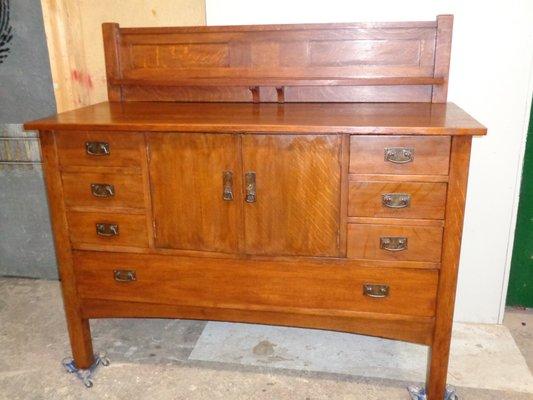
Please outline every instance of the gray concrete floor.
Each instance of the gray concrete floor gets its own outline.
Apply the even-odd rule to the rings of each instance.
[[[533,371],[533,309],[515,308],[507,308],[504,318],[504,325],[508,328],[525,359],[530,370]]]
[[[226,363],[192,361],[188,358],[206,322],[177,320],[97,320],[91,322],[95,348],[107,350],[113,364],[97,371],[94,388],[86,389],[71,375],[65,373],[59,363],[60,359],[70,353],[58,282],[0,278],[0,399],[128,399],[179,399],[196,400],[229,399],[233,400],[250,399],[330,400],[343,399],[381,400],[410,399],[404,387],[410,382],[335,374],[245,366]],[[509,310],[505,321],[531,368],[533,364],[533,312],[525,310]],[[461,400],[533,400],[533,394],[458,387],[457,391]]]

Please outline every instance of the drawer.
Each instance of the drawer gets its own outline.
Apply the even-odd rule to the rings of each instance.
[[[352,135],[350,141],[350,163],[349,172],[355,174],[408,174],[447,175],[449,166],[450,144],[450,137],[422,137],[400,136],[360,136]]]
[[[89,206],[106,208],[109,207],[120,207],[141,208],[145,207],[142,176],[135,174],[88,173],[64,173],[62,175],[63,190],[65,203],[68,207],[83,206]]]
[[[65,131],[56,133],[56,143],[58,151],[59,161],[61,166],[119,166],[123,167],[134,166],[140,166],[141,162],[141,147],[144,142],[143,134],[135,133],[107,132],[68,132]]]
[[[83,245],[119,246],[140,247],[148,247],[147,221],[145,215],[133,215],[117,213],[71,212],[67,213],[71,241],[73,247],[77,248]],[[104,230],[101,235],[97,234],[96,224],[104,224]],[[118,234],[113,232],[112,225],[118,225]]]
[[[444,219],[447,183],[391,182],[376,182],[350,181],[349,186],[349,196],[348,215],[358,217],[384,217],[407,218],[436,219]]]
[[[425,226],[411,226],[360,224],[349,224],[347,236],[347,254],[348,258],[391,261],[416,261],[439,262],[441,257],[442,235],[443,231],[441,227]]]
[[[192,258],[156,255],[75,251],[74,263],[78,293],[84,298],[190,306],[265,311],[284,311],[329,314],[333,310],[354,311],[423,316],[434,316],[438,276],[438,270],[424,270],[368,267],[362,268],[332,263],[226,259]],[[363,293],[363,285],[388,285],[388,293],[376,292],[380,297],[370,297]]]

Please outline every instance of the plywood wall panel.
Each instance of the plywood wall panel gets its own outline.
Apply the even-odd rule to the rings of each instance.
[[[142,0],[128,0],[126,8],[123,2],[115,2],[107,0],[41,0],[55,92],[58,113],[107,100],[106,78],[101,23],[106,22],[116,22],[124,26],[140,27],[149,26],[188,26],[205,25],[205,0],[153,0],[149,2]],[[144,66],[156,60],[136,60],[134,60]],[[180,58],[180,49],[176,49],[176,57]]]

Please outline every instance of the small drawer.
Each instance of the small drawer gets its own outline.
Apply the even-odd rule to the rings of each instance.
[[[123,167],[136,166],[140,166],[141,162],[141,147],[144,143],[143,136],[138,133],[104,132],[70,132],[64,131],[56,133],[56,141],[59,159],[61,166],[118,166]]]
[[[382,182],[350,181],[349,186],[349,196],[348,215],[356,217],[383,217],[406,218],[435,219],[444,219],[446,196],[446,183],[391,182]]]
[[[408,226],[386,225],[362,224],[349,224],[347,238],[347,254],[348,258],[373,260],[396,261],[414,261],[439,262],[441,257],[442,235],[443,231],[441,227],[425,226]]]
[[[74,251],[74,261],[78,294],[83,298],[168,304],[167,305],[240,309],[258,309],[266,312],[289,309],[296,313],[321,311],[328,314],[334,310],[422,316],[434,316],[438,276],[438,270],[429,270],[402,268],[357,267],[314,262],[300,261],[296,264],[289,261],[272,262],[267,260],[188,258],[160,255]]]
[[[135,174],[86,173],[63,173],[62,176],[64,199],[67,207],[86,206],[107,208],[114,207],[145,208],[142,176]]]
[[[449,166],[450,142],[450,137],[421,137],[399,136],[362,136],[352,135],[350,141],[350,164],[349,171],[353,174],[390,174],[447,175]]]
[[[148,247],[147,221],[145,215],[132,215],[117,213],[109,213],[75,212],[72,211],[67,213],[71,241],[74,248],[83,248],[83,245],[119,246],[140,247]]]

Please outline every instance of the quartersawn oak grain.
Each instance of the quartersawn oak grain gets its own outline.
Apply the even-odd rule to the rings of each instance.
[[[340,159],[341,140],[339,135],[308,135],[304,136],[288,135],[245,135],[242,143],[243,173],[255,172],[256,180],[256,202],[244,204],[245,235],[245,250],[247,254],[280,255],[337,256],[339,252],[340,220],[339,221],[341,172]]]
[[[419,261],[440,262],[442,239],[442,228],[433,226],[409,226],[407,221],[403,226],[393,225],[353,224],[348,224],[348,258],[375,260],[410,261]],[[406,250],[393,252],[380,248],[380,237],[406,237],[408,241]]]
[[[110,213],[69,211],[67,214],[71,242],[73,248],[77,248],[81,245],[121,246],[138,247],[143,248],[148,246],[148,239],[145,215],[135,215],[127,213]],[[117,224],[119,227],[119,234],[115,236],[105,237],[96,234],[96,223],[102,223]]]
[[[151,131],[215,133],[253,132],[315,134],[333,134],[344,133],[357,134],[444,135],[486,135],[486,129],[473,118],[453,103],[436,104],[426,103],[348,103],[344,104],[322,103],[269,104],[207,103],[136,102],[105,102],[24,124],[26,130],[68,130]]]
[[[451,338],[456,291],[461,245],[468,176],[472,137],[454,138],[452,142],[452,152],[450,164],[450,181],[447,195],[446,212],[446,219],[444,227],[441,274],[440,272],[436,317],[436,322],[433,341],[429,354],[427,387],[428,387],[428,399],[439,399],[445,390],[446,384]]]
[[[155,230],[156,234],[155,245],[160,248],[213,251],[232,253],[238,252],[238,241],[239,211],[242,201],[241,179],[242,171],[237,156],[237,138],[233,135],[195,134],[156,134],[147,138],[149,149],[149,167]],[[233,200],[227,201],[223,199],[223,174],[226,170],[233,174]]]
[[[161,28],[121,28],[116,24],[104,24],[103,29],[109,101],[25,124],[26,129],[40,129],[43,161],[71,347],[76,366],[88,368],[94,359],[88,318],[127,317],[168,317],[250,322],[328,329],[374,335],[431,346],[427,386],[429,400],[442,400],[445,391],[471,137],[485,134],[487,129],[453,103],[446,103],[453,16],[439,16],[435,22]],[[112,207],[87,200],[87,179],[115,180],[123,196]],[[383,190],[413,191],[413,208],[382,213],[375,195]],[[414,147],[415,161],[398,166],[384,161],[384,147]],[[391,254],[379,248],[379,236],[409,236],[408,251]],[[221,205],[221,168],[234,168],[234,200]],[[245,204],[243,174],[252,168],[257,175],[258,202]],[[96,238],[94,222],[119,222],[120,235],[114,238]],[[86,155],[85,141],[108,141],[112,153],[104,158]],[[363,283],[391,285],[389,296],[377,299],[362,295]],[[136,282],[115,282],[112,270],[130,268],[138,273]]]
[[[273,311],[291,310],[295,312],[314,309],[317,314],[327,315],[330,310],[384,313],[422,317],[434,316],[438,275],[437,270],[421,269],[381,268],[377,267],[357,268],[316,262],[275,262],[255,260],[202,259],[149,255],[139,255],[134,258],[127,254],[75,252],[77,287],[82,298],[202,307],[207,308],[231,308],[244,310]],[[379,299],[363,295],[363,283],[382,283],[390,286],[390,297]],[[113,278],[113,269],[128,269],[135,270],[137,277],[136,281],[127,283],[116,282]],[[103,256],[107,262],[100,262]]]
[[[403,218],[434,219],[443,219],[446,199],[446,183],[411,182],[407,181],[401,182],[379,181],[349,181],[349,190],[348,215],[356,217],[380,217]],[[404,194],[410,196],[410,202],[408,206],[404,208],[390,208],[383,204],[383,196],[389,194]]]
[[[330,311],[326,314],[318,313],[314,310],[290,310],[266,311],[254,309],[246,310],[231,308],[212,308],[131,302],[102,300],[96,299],[81,299],[82,307],[81,315],[85,318],[131,318],[140,317],[192,319],[222,321],[241,321],[251,323],[322,329],[370,335],[427,345],[431,344],[434,322],[432,317],[417,317],[391,314],[356,312],[338,312]]]
[[[352,136],[350,143],[350,173],[414,175],[420,174],[447,175],[450,153],[450,137],[422,137],[400,136],[382,136],[367,135],[363,136]],[[384,153],[386,148],[407,148],[413,150],[413,158],[411,162],[398,164],[385,160]]]
[[[78,166],[91,167],[139,167],[141,163],[141,149],[144,144],[144,140],[141,134],[131,134],[111,132],[104,132],[86,131],[78,132],[74,135],[70,132],[60,131],[56,133],[59,158],[59,162],[62,167]],[[109,155],[91,155],[86,152],[86,142],[96,142],[107,143],[109,147]]]
[[[69,207],[93,207],[105,212],[109,212],[117,208],[126,208],[145,209],[144,190],[141,179],[141,175],[126,175],[122,174],[90,172],[76,173],[62,172],[62,178],[65,204]],[[112,185],[114,189],[114,195],[109,197],[98,197],[93,194],[91,190],[91,184],[103,184]]]

